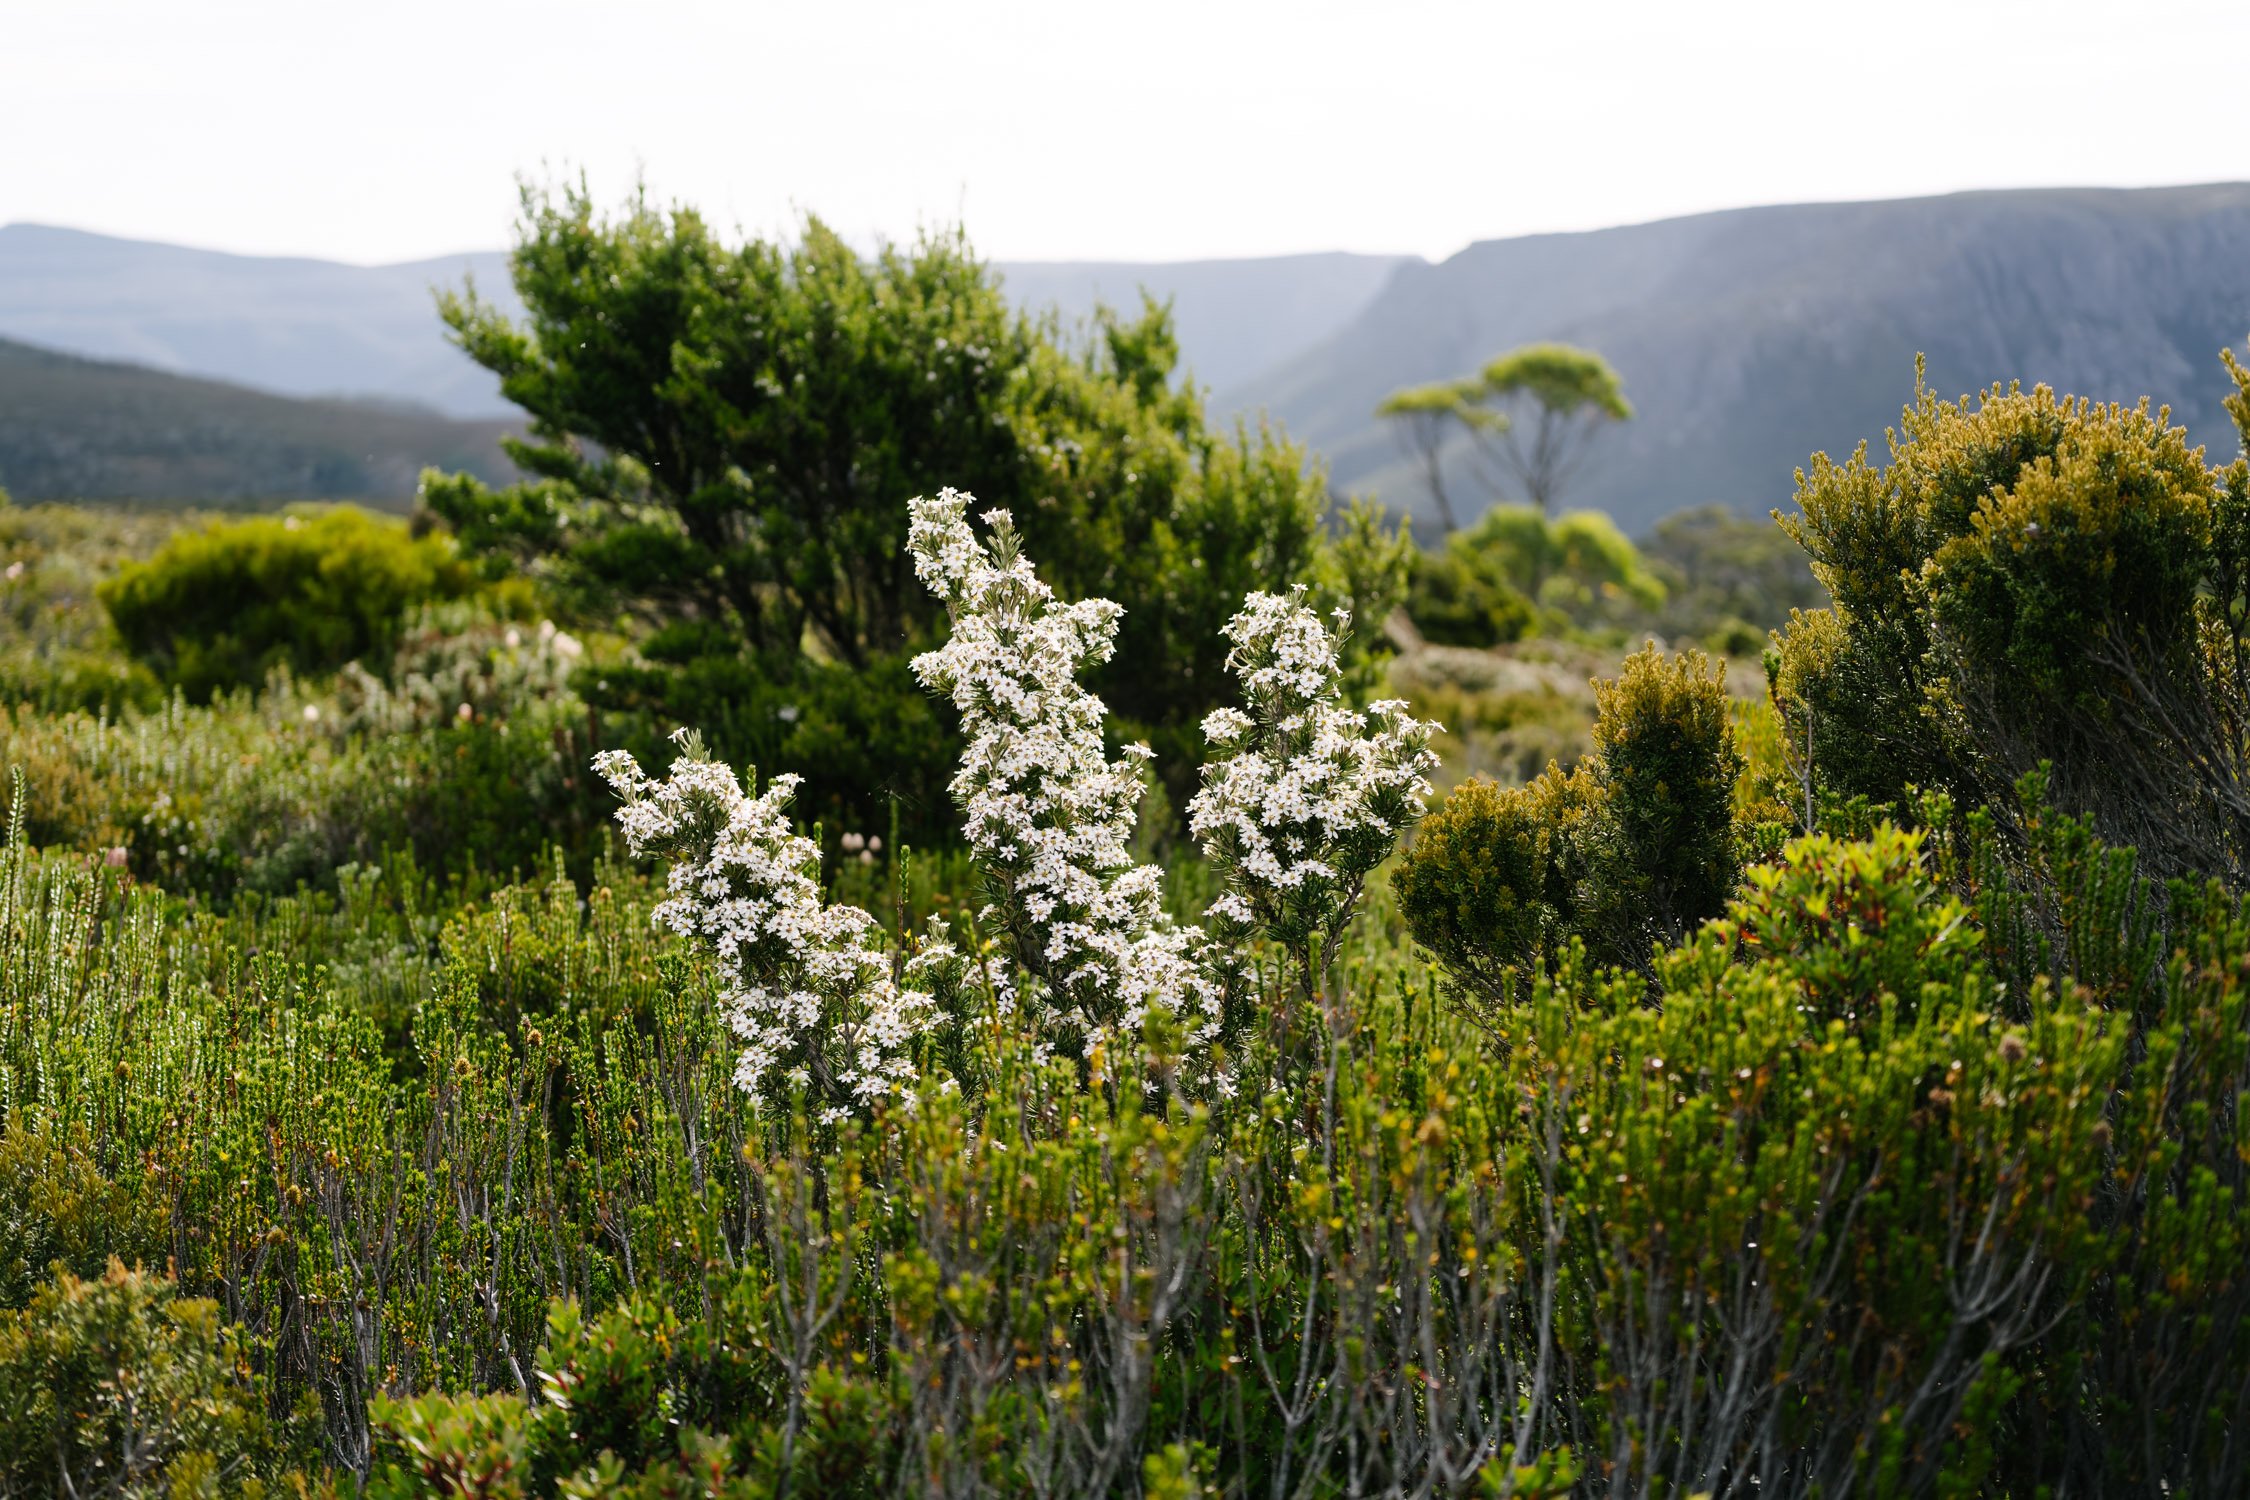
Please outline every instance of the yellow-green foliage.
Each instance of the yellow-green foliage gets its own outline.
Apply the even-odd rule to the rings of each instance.
[[[1638,981],[1593,988],[1567,974],[1532,1003],[1525,1042],[1554,1073],[1541,1101],[1565,1139],[1568,1227],[1595,1278],[1584,1312],[1603,1370],[1619,1384],[1605,1454],[1620,1468],[1662,1476],[1664,1493],[1711,1491],[1725,1474],[1688,1434],[1747,1427],[1789,1453],[1794,1492],[1841,1493],[1855,1473],[1875,1493],[1941,1493],[1992,1474],[2008,1435],[1960,1418],[2015,1388],[2009,1361],[2083,1292],[2102,1255],[2094,1202],[2104,1174],[2103,1106],[2128,1057],[2122,1028],[2070,997],[2033,992],[2020,1019],[2006,1018],[1958,907],[1929,890],[1913,836],[1886,829],[1862,846],[1802,840],[1728,914],[1657,964],[1658,1006]],[[1714,1347],[1727,1358],[1704,1366],[1695,1351]]]
[[[1469,545],[1493,559],[1505,576],[1532,595],[1540,605],[1578,621],[1602,609],[1632,605],[1653,609],[1665,600],[1665,586],[1646,568],[1637,550],[1604,512],[1572,511],[1550,518],[1529,506],[1503,505],[1495,508],[1466,533]]]
[[[130,1194],[104,1176],[84,1128],[28,1120],[0,1137],[0,1307],[22,1307],[55,1265],[87,1278],[97,1277],[113,1256],[141,1264],[156,1259],[163,1244],[159,1225],[150,1222]]]
[[[1862,448],[1842,464],[1818,454],[1798,478],[1799,514],[1785,520],[1834,598],[1834,609],[1799,614],[1779,636],[1771,680],[1803,802],[1858,796],[1898,805],[1909,786],[1944,787],[1969,803],[2004,802],[2015,778],[2046,761],[2058,800],[2093,813],[2111,836],[2137,844],[2162,872],[2250,872],[2250,830],[2238,798],[2247,747],[2239,727],[2250,704],[2241,516],[2250,505],[2243,466],[2215,473],[2163,412],[1998,386],[1956,404],[1919,389],[1880,465]]]
[[[1485,778],[1472,778],[1454,789],[1418,826],[1413,844],[1394,871],[1393,885],[1399,909],[1418,943],[1477,995],[1505,997],[1567,931],[1563,924],[1577,909],[1568,854],[1584,813],[1599,800],[1588,775],[1551,769],[1527,785],[1506,789]]]
[[[2218,488],[2180,428],[2168,428],[2146,410],[2063,402],[2068,432],[2052,454],[2041,454],[1983,496],[1964,529],[1942,540],[1923,569],[1922,590],[1964,673],[2023,705],[2098,703],[2104,695],[2094,657],[2103,631],[2128,627],[2144,637],[2155,658],[2171,662],[2193,646],[2196,596],[2208,570]]]
[[[1599,512],[1573,512],[1550,518],[1532,506],[1502,505],[1490,510],[1477,524],[1450,537],[1440,551],[1423,556],[1408,597],[1407,612],[1427,638],[1445,644],[1491,647],[1530,634],[1597,630],[1662,606],[1667,589],[1609,517]]]
[[[128,648],[200,703],[222,688],[256,686],[278,665],[304,675],[327,671],[361,658],[385,663],[411,608],[428,600],[458,596],[470,588],[473,578],[441,537],[412,538],[401,524],[343,506],[314,515],[224,522],[176,535],[149,560],[127,566],[100,586],[100,597]]]
[[[87,1279],[64,1271],[18,1311],[0,1311],[0,1490],[20,1494],[149,1496],[244,1493],[282,1456],[257,1391],[249,1379],[240,1340],[213,1300],[178,1297],[172,1281],[110,1261],[104,1273]]]
[[[1571,772],[1553,765],[1525,787],[1507,790],[1472,778],[1425,819],[1393,876],[1401,911],[1416,940],[1452,971],[1474,1009],[1491,1003],[1577,937],[1601,963],[1646,964],[1651,944],[1673,940],[1725,907],[1742,870],[1733,807],[1745,763],[1735,743],[1732,708],[1719,671],[1697,651],[1671,661],[1649,647],[1626,658],[1616,679],[1598,684],[1593,753]]]
[[[1696,650],[1667,661],[1651,647],[1626,657],[1616,678],[1596,684],[1595,775],[1604,792],[1606,817],[1616,848],[1597,876],[1603,902],[1614,904],[1636,936],[1626,939],[1625,958],[1638,962],[1648,942],[1672,940],[1724,907],[1742,870],[1733,823],[1733,799],[1745,763],[1736,745],[1723,672]]]

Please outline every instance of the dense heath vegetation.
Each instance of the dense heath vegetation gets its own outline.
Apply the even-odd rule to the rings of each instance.
[[[0,767],[11,803],[0,869],[0,1493],[483,1495],[2225,1495],[2250,1485],[2249,918],[2250,459],[2215,468],[2157,413],[2005,388],[1951,403],[1918,388],[1885,452],[1811,460],[1781,527],[1692,511],[1633,544],[1598,516],[1499,506],[1422,551],[1370,506],[1331,506],[1316,466],[1277,432],[1214,432],[1174,369],[1163,308],[1072,333],[1007,315],[966,245],[945,237],[859,259],[815,224],[795,246],[721,244],[691,215],[532,196],[516,265],[527,325],[464,297],[444,315],[533,417],[515,488],[432,474],[413,526],[317,507],[256,519],[0,506]],[[2250,442],[2250,376],[2228,359],[2234,417]]]

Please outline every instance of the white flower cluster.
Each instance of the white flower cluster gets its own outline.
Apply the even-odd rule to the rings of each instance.
[[[1228,882],[1228,890],[1210,909],[1216,935],[1239,939],[1262,927],[1285,945],[1332,944],[1356,905],[1364,879],[1391,851],[1399,834],[1420,817],[1437,757],[1428,744],[1439,726],[1408,717],[1404,701],[1377,701],[1363,713],[1342,706],[1338,638],[1305,602],[1302,586],[1286,596],[1253,593],[1224,631],[1232,645],[1227,663],[1242,682],[1247,711],[1224,709],[1208,714],[1202,728],[1215,753],[1190,808],[1190,828]],[[1349,616],[1338,610],[1338,633]]]
[[[821,854],[814,842],[792,832],[785,810],[800,778],[777,776],[760,796],[747,796],[732,770],[704,755],[694,735],[675,735],[684,750],[664,780],[651,779],[628,752],[598,754],[593,767],[625,801],[617,817],[633,854],[669,858],[669,897],[655,909],[656,923],[708,944],[719,960],[722,1009],[743,1045],[736,1081],[760,1103],[792,1089],[809,1091],[821,1102],[823,1119],[836,1119],[912,1085],[911,1042],[938,1022],[938,1005],[914,982],[953,974],[959,957],[943,944],[928,946],[907,966],[906,985],[895,984],[873,917],[856,906],[825,904],[816,879]]]
[[[1159,870],[1135,863],[1128,848],[1150,750],[1134,745],[1118,763],[1105,758],[1102,703],[1077,681],[1080,670],[1110,657],[1121,608],[1107,599],[1060,604],[1023,555],[1006,511],[987,512],[991,549],[978,540],[967,518],[973,497],[951,490],[912,501],[909,543],[918,575],[947,605],[953,628],[945,646],[917,657],[912,667],[926,687],[947,694],[961,714],[968,745],[951,787],[964,815],[964,831],[995,896],[983,916],[1002,925],[1018,965],[1037,982],[1044,1021],[1088,1049],[1136,1032],[1153,1007],[1179,1018],[1188,1044],[1207,1041],[1218,1030],[1223,991],[1201,964],[1202,933],[1173,925],[1162,910]]]

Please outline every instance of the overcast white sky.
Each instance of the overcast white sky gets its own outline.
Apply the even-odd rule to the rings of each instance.
[[[1731,205],[2047,184],[2145,185],[2250,177],[2250,0],[1797,0],[1698,4],[1675,0],[1396,0],[1356,5],[1250,0],[908,0],[904,3],[526,0],[0,0],[0,216],[233,250],[382,262],[507,243],[519,173],[585,169],[602,198],[619,198],[640,171],[660,198],[693,202],[722,224],[771,233],[814,211],[857,238],[960,219],[991,258],[1177,259],[1341,249],[1446,255],[1477,238],[1620,223]]]

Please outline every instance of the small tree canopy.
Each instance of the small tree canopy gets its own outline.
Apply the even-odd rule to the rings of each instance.
[[[1472,383],[1457,380],[1437,382],[1404,388],[1386,397],[1377,409],[1377,415],[1385,418],[1433,415],[1449,420],[1468,420],[1473,416],[1467,405],[1477,389]]]
[[[1615,371],[1597,353],[1561,344],[1534,344],[1503,355],[1486,365],[1477,382],[1477,408],[1489,417],[1507,416],[1506,407],[1516,407],[1516,419],[1474,427],[1506,473],[1541,512],[1550,512],[1587,456],[1593,430],[1604,422],[1628,420],[1632,414]]]
[[[1504,427],[1505,417],[1482,411],[1472,404],[1477,389],[1472,381],[1452,380],[1402,388],[1381,401],[1375,414],[1391,422],[1405,454],[1423,467],[1425,482],[1438,509],[1441,523],[1448,535],[1459,528],[1459,520],[1443,480],[1443,449],[1456,424],[1475,429],[1482,420],[1496,416]]]
[[[1524,346],[1501,356],[1486,365],[1477,384],[1486,396],[1502,398],[1527,395],[1544,410],[1568,417],[1587,411],[1617,421],[1629,420],[1634,414],[1615,371],[1599,354],[1569,345],[1546,343]]]
[[[1549,513],[1587,454],[1593,429],[1606,422],[1627,420],[1633,415],[1615,371],[1599,354],[1567,345],[1547,343],[1524,346],[1491,360],[1476,377],[1441,381],[1398,389],[1378,403],[1376,415],[1390,423],[1406,455],[1418,463],[1447,534],[1462,524],[1445,483],[1444,454],[1457,427],[1466,432],[1483,461],[1491,502],[1516,489],[1542,513]]]

